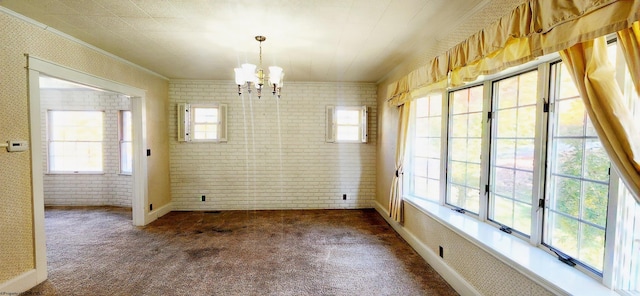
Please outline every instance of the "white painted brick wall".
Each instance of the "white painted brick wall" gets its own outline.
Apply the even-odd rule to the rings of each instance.
[[[45,205],[87,206],[92,205],[108,205],[130,207],[133,193],[132,177],[128,175],[119,175],[119,168],[120,163],[119,156],[118,119],[118,110],[130,110],[130,99],[125,96],[105,92],[78,90],[41,90],[41,107],[43,155],[44,185],[44,195]],[[47,174],[47,134],[46,117],[47,110],[105,110],[103,154],[104,158],[103,174]]]
[[[260,99],[254,96],[251,101],[247,93],[239,98],[234,82],[220,81],[171,80],[169,89],[170,107],[170,168],[173,208],[178,210],[283,209],[317,209],[362,208],[373,207],[375,198],[376,114],[376,85],[369,83],[307,83],[287,82],[279,102],[268,92]],[[224,103],[228,105],[228,143],[186,143],[177,141],[176,120],[176,107],[178,103]],[[327,105],[368,106],[368,144],[347,144],[325,143],[325,109]],[[203,194],[207,197],[205,202],[200,201]],[[347,200],[342,199],[342,194],[347,194]]]

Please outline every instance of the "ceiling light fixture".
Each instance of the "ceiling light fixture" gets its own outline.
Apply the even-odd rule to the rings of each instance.
[[[266,40],[266,36],[256,36],[255,38],[260,44],[259,66],[256,72],[256,65],[247,63],[242,64],[240,68],[235,68],[235,80],[238,87],[238,94],[241,95],[244,86],[250,94],[252,90],[252,84],[257,90],[258,99],[261,97],[262,88],[266,77],[262,68],[262,42]],[[284,73],[282,67],[270,66],[268,78],[269,83],[272,87],[272,93],[279,98],[283,82]]]

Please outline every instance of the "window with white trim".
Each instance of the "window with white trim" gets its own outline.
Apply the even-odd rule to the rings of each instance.
[[[537,113],[536,106],[538,73],[537,69],[532,71],[517,75],[493,82],[491,148],[489,182],[489,200],[488,219],[511,229],[518,231],[527,236],[531,234],[531,216],[533,189],[535,132]]]
[[[327,117],[326,128],[327,126],[326,137],[326,142],[345,143],[367,143],[367,106],[327,106],[326,111]]]
[[[120,174],[132,174],[132,167],[133,163],[132,158],[133,153],[132,142],[132,115],[131,111],[125,110],[121,110],[119,113],[119,139],[120,161]]]
[[[47,112],[48,144],[48,169],[49,173],[103,173],[103,155],[104,111],[64,111],[50,110]]]
[[[563,256],[571,257],[575,261],[601,275],[603,267],[609,184],[609,159],[586,113],[584,104],[564,64],[560,62],[552,65],[552,76],[554,80],[551,97],[554,108],[551,113],[549,134],[546,202],[544,210],[543,237],[542,243]]]
[[[227,114],[227,108],[226,104],[178,104],[177,108],[178,118],[178,141],[191,142],[226,142],[227,126],[226,128]]]
[[[483,85],[452,91],[449,96],[449,122],[448,139],[447,170],[448,168],[446,203],[455,207],[474,213],[479,213],[480,180],[481,166],[483,111]]]
[[[446,190],[434,198],[424,194],[424,186],[417,182],[426,178],[424,161],[420,158],[426,153],[425,136],[432,123],[426,120],[425,98],[416,100],[413,108],[408,142],[405,172],[411,174],[407,184],[411,196],[436,202],[487,223],[543,249],[553,256],[626,295],[640,295],[640,207],[626,190],[614,171],[610,169],[609,159],[587,115],[583,102],[561,60],[557,56],[538,62],[533,62],[469,85],[443,92],[447,99],[442,128],[446,135],[439,155],[445,167],[441,169],[440,187]],[[624,73],[625,79],[616,78],[635,113],[635,117],[640,124],[640,105],[622,55],[616,53],[616,44],[611,42],[609,49],[610,58],[619,76]]]
[[[412,147],[409,151],[412,170],[408,179],[410,191],[413,195],[427,199],[434,200],[438,200],[440,195],[441,140],[442,112],[442,94],[432,94],[418,99],[412,104],[412,119],[410,126],[409,133],[411,134],[410,139],[413,143]]]

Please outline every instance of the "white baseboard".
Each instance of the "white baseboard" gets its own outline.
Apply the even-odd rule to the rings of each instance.
[[[146,214],[145,221],[145,225],[152,222],[161,217],[172,211],[173,209],[172,203],[171,202],[161,207]]]
[[[376,210],[392,227],[420,256],[444,278],[459,294],[464,296],[469,295],[480,295],[482,294],[478,291],[453,269],[442,260],[429,248],[414,235],[397,222],[390,218],[387,210],[376,201],[375,208]]]
[[[36,269],[32,269],[16,277],[5,282],[0,284],[0,294],[6,294],[10,295],[17,294],[24,292],[34,287],[39,284]]]

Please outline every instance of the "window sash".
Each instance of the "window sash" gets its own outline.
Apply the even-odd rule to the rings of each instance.
[[[550,115],[549,133],[547,154],[546,203],[544,209],[542,244],[572,258],[584,268],[600,276],[603,276],[604,264],[607,214],[609,189],[609,165],[607,156],[590,124],[581,97],[575,96],[577,92],[561,61],[552,65],[552,74],[553,84],[550,99],[554,107]],[[590,167],[589,162],[602,166],[595,171]]]
[[[127,175],[132,174],[133,160],[132,130],[132,115],[131,111],[127,110],[121,110],[119,113],[119,119],[118,123],[119,127],[119,159],[120,164],[119,166],[120,174],[124,174]]]
[[[456,207],[475,214],[480,213],[481,177],[481,163],[482,147],[483,97],[484,85],[478,85],[450,92],[448,98],[449,104],[448,143],[449,150],[447,154],[447,181],[446,204]]]
[[[47,122],[48,134],[48,147],[47,151],[48,157],[48,173],[103,173],[103,155],[104,111],[66,111],[50,110],[47,112],[48,118]]]

